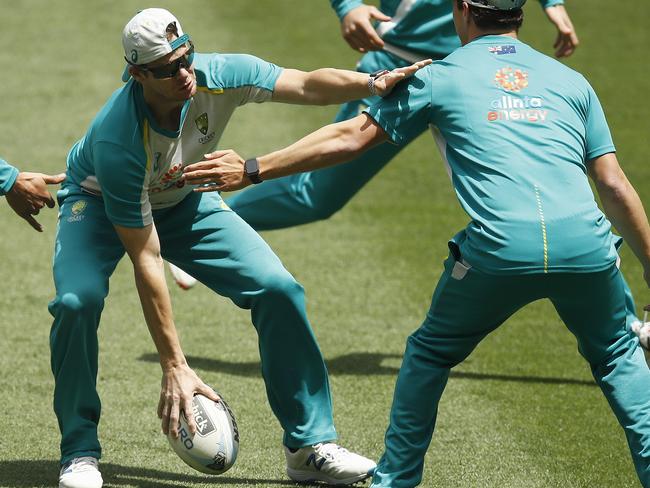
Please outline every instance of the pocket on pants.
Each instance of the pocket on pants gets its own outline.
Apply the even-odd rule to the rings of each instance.
[[[472,266],[463,259],[458,246],[455,242],[449,240],[448,245],[452,259],[455,261],[450,274],[451,278],[459,281],[465,278],[468,272],[472,267]]]

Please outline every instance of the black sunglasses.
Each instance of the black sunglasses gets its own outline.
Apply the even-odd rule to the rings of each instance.
[[[184,55],[165,65],[157,67],[149,67],[132,63],[125,56],[125,59],[129,65],[133,66],[141,70],[150,72],[155,79],[167,79],[175,77],[182,68],[187,69],[193,64],[194,54],[194,46],[192,42],[188,40],[189,47]]]

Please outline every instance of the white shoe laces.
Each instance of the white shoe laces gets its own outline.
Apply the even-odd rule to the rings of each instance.
[[[76,472],[93,471],[98,471],[98,461],[95,457],[86,456],[84,457],[74,458],[62,467],[61,474]]]
[[[312,446],[315,451],[321,456],[331,460],[338,460],[349,455],[349,451],[346,449],[334,443],[320,443]]]

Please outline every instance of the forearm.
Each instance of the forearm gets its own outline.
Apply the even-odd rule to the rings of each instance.
[[[0,196],[4,195],[10,191],[19,173],[17,169],[10,165],[4,160],[0,159]]]
[[[186,361],[180,345],[173,319],[171,303],[164,273],[164,266],[160,251],[160,245],[157,233],[153,224],[142,228],[129,228],[116,225],[116,230],[133,264],[134,274],[136,285],[139,295],[145,320],[154,343],[158,351],[161,367],[166,371],[181,365],[186,365]]]
[[[650,228],[645,210],[637,193],[623,174],[622,179],[616,187],[599,188],[599,193],[604,210],[609,219],[630,247],[645,269],[650,271]]]
[[[134,265],[134,272],[136,284],[140,299],[144,316],[152,338],[159,354],[161,365],[164,369],[186,364],[185,358],[181,348],[174,323],[170,297],[164,276],[164,264],[162,259],[160,255],[141,257]]]
[[[363,114],[355,118],[326,126],[306,136],[290,146],[258,158],[262,180],[271,179],[296,173],[314,170],[344,162],[354,159],[357,155],[385,139],[385,134],[367,115]]]
[[[338,104],[353,100],[365,98],[371,95],[368,84],[369,78],[368,74],[332,68],[324,68],[305,73],[302,77],[297,77],[282,89],[277,89],[274,93],[274,101],[311,105],[325,105]]]

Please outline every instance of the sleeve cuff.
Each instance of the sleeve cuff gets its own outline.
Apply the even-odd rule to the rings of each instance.
[[[613,145],[606,145],[593,149],[586,154],[587,161],[590,161],[606,154],[617,152]]]
[[[372,106],[363,111],[363,112],[367,114],[382,128],[389,138],[391,143],[396,144],[400,144],[403,142],[403,138],[393,125],[380,116],[379,109],[375,108],[375,106]]]
[[[363,5],[362,0],[331,0],[332,7],[335,11],[340,21],[353,9]]]
[[[564,5],[564,0],[540,0],[541,5],[544,9],[555,6],[560,5]]]
[[[3,181],[0,180],[0,195],[4,195],[10,191],[14,184],[16,180],[19,173],[18,169],[8,165],[9,167],[9,173],[7,178]]]

